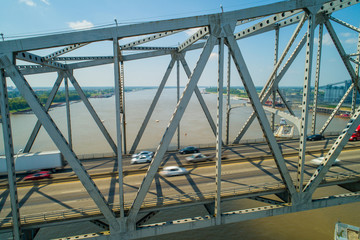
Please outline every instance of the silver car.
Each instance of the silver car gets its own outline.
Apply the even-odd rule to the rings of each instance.
[[[132,158],[135,158],[141,155],[147,155],[151,157],[153,157],[154,153],[155,152],[147,151],[139,151],[141,152],[132,155]]]
[[[171,176],[175,176],[188,174],[188,172],[185,168],[176,166],[171,166],[167,167],[164,167],[162,171],[160,171],[160,175],[167,177]]]
[[[152,161],[152,156],[148,155],[139,155],[137,156],[132,158],[130,163],[133,164],[149,163]]]

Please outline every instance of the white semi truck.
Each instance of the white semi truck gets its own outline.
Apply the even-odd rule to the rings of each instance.
[[[14,155],[15,163],[15,172],[23,172],[39,170],[47,170],[56,171],[57,169],[61,169],[65,166],[65,162],[63,157],[60,151],[50,151],[46,152],[25,153]],[[6,156],[0,156],[0,174],[2,175],[7,174]]]

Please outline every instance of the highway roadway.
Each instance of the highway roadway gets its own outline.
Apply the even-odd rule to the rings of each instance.
[[[237,191],[245,189],[274,185],[283,185],[275,163],[271,158],[265,158],[270,153],[265,143],[235,147],[224,152],[229,161],[222,166],[222,191]],[[66,171],[54,175],[54,181],[36,182],[29,186],[18,187],[18,192],[21,217],[28,217],[40,213],[52,213],[56,211],[67,211],[80,208],[88,209],[96,207],[79,181],[63,182],[57,182],[56,179],[74,174]],[[191,199],[200,198],[215,192],[215,164],[192,164],[186,166],[190,173],[184,176],[164,177],[157,175],[146,198],[149,202],[153,201],[160,204],[164,201],[176,200],[180,196]],[[338,158],[342,160],[340,165],[332,167],[327,176],[334,175],[360,174],[360,159],[356,156],[360,156],[360,150],[357,150],[357,143],[349,143],[349,150],[344,150]],[[109,203],[118,204],[118,186],[115,176],[105,175],[103,177],[95,179],[96,184]],[[144,177],[144,172],[134,172],[125,176],[125,201],[127,205],[131,204]],[[332,140],[309,143],[308,151],[313,148],[314,152],[306,157],[305,180],[309,179],[316,167],[308,163],[310,160],[323,155],[320,145],[330,147]],[[297,154],[294,142],[290,141],[282,143],[282,147],[285,157],[292,178],[296,179]],[[114,168],[114,160],[94,160],[83,162],[89,173],[106,172]],[[0,193],[0,224],[3,224],[10,215],[9,191],[4,189]],[[174,153],[169,153],[165,159],[165,166],[184,163],[184,157]],[[149,164],[135,165],[126,164],[125,169],[130,170],[146,169]],[[214,153],[214,149],[201,151],[207,154]],[[241,156],[237,162],[234,156]]]

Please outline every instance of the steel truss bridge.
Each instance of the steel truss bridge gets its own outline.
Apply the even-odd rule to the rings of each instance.
[[[359,182],[358,177],[351,180],[344,188],[351,189],[352,193],[318,199],[313,198],[313,194],[321,184],[335,160],[360,122],[360,109],[355,106],[356,93],[360,91],[358,82],[360,42],[359,40],[356,53],[346,53],[333,26],[334,22],[360,34],[360,28],[333,17],[332,13],[345,10],[360,2],[357,0],[328,0],[302,1],[291,0],[247,9],[208,15],[88,30],[5,41],[0,43],[1,95],[1,110],[4,144],[8,169],[8,176],[12,213],[12,227],[14,239],[21,239],[31,227],[22,221],[19,210],[16,178],[14,168],[14,153],[8,105],[7,79],[11,79],[34,112],[38,120],[24,150],[29,151],[42,125],[76,174],[101,214],[96,216],[91,220],[104,219],[109,229],[108,235],[88,234],[87,238],[110,239],[130,239],[201,228],[264,217],[349,203],[360,201]],[[228,48],[227,82],[228,90],[230,85],[230,63],[233,62],[249,97],[253,112],[234,140],[234,144],[239,143],[253,121],[257,118],[283,182],[275,191],[264,191],[258,197],[268,204],[249,212],[239,209],[229,212],[222,211],[222,197],[226,196],[226,191],[222,191],[222,168],[221,163],[223,144],[223,98],[219,97],[216,122],[211,116],[197,85],[215,45],[218,49],[218,96],[223,96],[225,68],[225,48]],[[146,196],[193,93],[199,101],[216,139],[216,164],[215,168],[216,186],[209,201],[204,202],[209,210],[209,215],[148,225],[144,219],[139,220]],[[178,74],[180,62],[187,75],[188,82],[178,102],[153,159],[131,205],[127,206],[124,202],[123,169],[122,161],[123,153],[127,152],[124,99],[124,66],[127,61],[139,60],[168,55],[171,59],[160,85],[129,152],[135,151],[171,72],[176,62]],[[68,140],[58,128],[48,113],[49,107],[63,79],[68,90],[68,79],[76,90],[94,120],[117,157],[119,178],[119,202],[116,209],[110,206],[72,149],[71,126],[69,104],[67,100]],[[310,87],[311,80],[315,82],[313,109],[316,109],[319,84],[323,29],[324,25],[329,34],[351,79],[352,83],[346,93],[322,128],[318,133],[323,133],[348,95],[353,94],[352,116],[350,120],[309,180],[304,181],[304,165],[307,142],[306,140],[308,125],[312,123],[312,132],[315,134],[316,110],[312,114],[312,122],[308,123]],[[117,134],[116,142],[112,139],[72,73],[79,69],[97,66],[112,63],[114,67],[115,105]],[[253,37],[271,31],[275,32],[274,60],[272,71],[260,94],[257,93],[239,44],[238,40]],[[268,121],[265,111],[269,111],[290,121],[296,126],[300,134],[297,170],[297,176],[292,179],[272,130],[274,116]],[[299,57],[303,48],[305,64],[300,118],[296,116],[277,86],[295,59]],[[46,104],[42,105],[26,79],[28,75],[49,73],[57,72],[58,76]],[[112,43],[113,56],[102,56],[70,57],[68,53],[100,41]],[[152,42],[178,34],[189,29],[196,29],[196,32],[177,47],[149,47]],[[290,26],[296,27],[282,52],[279,52],[279,31]],[[280,95],[286,105],[285,111],[263,106],[270,96]],[[201,51],[195,68],[191,70],[187,64],[185,53],[195,50]],[[56,47],[61,49],[45,56],[37,55],[35,50],[51,49]],[[283,200],[276,203],[265,197],[269,194],[276,194]],[[148,219],[162,209],[161,207],[147,214]],[[31,65],[18,65],[17,60],[29,62]],[[317,57],[313,60],[314,46],[317,46]],[[228,110],[231,106],[228,93],[226,106]],[[314,42],[317,28],[319,32],[318,42]],[[300,37],[300,31],[305,29],[306,33]],[[230,120],[227,114],[225,125]],[[312,68],[314,60],[317,69]],[[311,75],[315,70],[315,80]],[[119,45],[119,41],[127,43]]]

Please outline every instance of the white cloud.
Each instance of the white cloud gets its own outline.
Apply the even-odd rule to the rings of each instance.
[[[358,39],[354,38],[349,38],[345,40],[345,43],[348,44],[356,44],[358,41]]]
[[[340,36],[347,37],[351,37],[351,33],[347,32],[346,33],[344,32],[340,34],[342,35]]]
[[[47,0],[40,0],[47,5],[50,5],[50,2]]]
[[[216,52],[212,52],[209,58],[210,58],[210,60],[218,59],[218,53]]]
[[[91,28],[95,26],[90,22],[85,20],[82,21],[73,22],[69,22],[68,25],[68,26],[73,29],[77,30]]]
[[[29,6],[36,6],[35,2],[31,0],[19,0],[20,3],[24,3]]]
[[[329,46],[333,45],[333,42],[329,34],[327,33],[323,35],[323,39],[322,41],[323,45]]]

